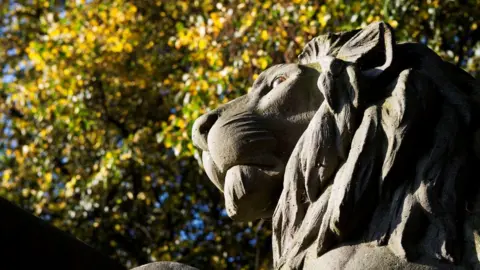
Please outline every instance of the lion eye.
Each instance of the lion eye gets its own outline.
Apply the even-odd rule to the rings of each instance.
[[[272,88],[274,88],[286,80],[288,79],[286,77],[282,75],[283,76],[280,76],[274,79],[272,83]]]

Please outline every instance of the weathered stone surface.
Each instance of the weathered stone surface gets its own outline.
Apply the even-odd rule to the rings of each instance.
[[[175,262],[154,262],[156,263],[151,263],[140,266],[132,269],[133,270],[198,270],[198,269],[187,265]]]
[[[308,43],[299,57],[299,63],[273,66],[259,76],[248,94],[226,104],[198,119],[193,127],[193,141],[203,152],[205,169],[211,180],[224,193],[228,212],[233,219],[244,220],[273,217],[274,268],[282,269],[480,269],[479,215],[480,201],[478,166],[480,155],[480,83],[460,69],[444,61],[424,45],[411,43],[396,43],[391,27],[384,23],[374,23],[363,29],[319,36]]]

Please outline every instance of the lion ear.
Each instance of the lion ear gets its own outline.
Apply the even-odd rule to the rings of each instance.
[[[362,30],[357,29],[355,30],[337,33],[330,33],[318,36],[313,39],[306,44],[301,53],[298,57],[299,63],[304,65],[317,63],[322,57],[327,56],[335,56],[343,45],[350,40],[357,34]]]
[[[386,69],[391,66],[393,55],[394,38],[392,29],[389,25],[383,22],[375,22],[360,31],[345,43],[339,50],[336,57],[345,61],[356,63],[360,68],[365,76],[370,77],[376,77],[382,73]]]

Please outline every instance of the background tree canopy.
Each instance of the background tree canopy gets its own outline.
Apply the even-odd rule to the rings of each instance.
[[[50,0],[5,0],[0,2],[0,61],[1,67],[0,102],[0,194],[56,226],[69,232],[129,267],[157,260],[181,261],[200,268],[267,269],[270,262],[270,222],[234,223],[226,215],[222,196],[208,180],[197,163],[199,156],[191,143],[190,132],[193,121],[207,110],[247,92],[253,81],[263,69],[275,63],[294,62],[304,43],[319,34],[361,27],[373,21],[384,20],[396,29],[397,40],[422,42],[428,45],[443,57],[478,77],[480,61],[480,1],[400,0],[370,1],[317,1],[295,0],[282,1],[220,0],[103,0],[54,1]]]

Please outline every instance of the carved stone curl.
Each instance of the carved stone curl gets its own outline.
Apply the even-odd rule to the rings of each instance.
[[[255,82],[251,92],[224,105],[198,119],[193,127],[193,139],[196,146],[203,150],[203,163],[209,178],[225,195],[227,212],[233,219],[248,220],[272,217],[274,263],[276,269],[431,269],[458,267],[478,269],[480,254],[480,221],[478,213],[480,206],[478,165],[480,154],[479,115],[480,87],[478,82],[464,71],[444,61],[424,45],[412,43],[396,43],[390,25],[381,22],[371,24],[363,29],[319,36],[308,43],[299,57],[299,63],[273,66],[262,73]]]

